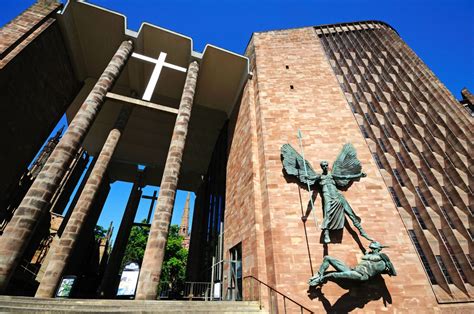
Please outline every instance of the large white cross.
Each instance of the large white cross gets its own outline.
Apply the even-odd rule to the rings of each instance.
[[[142,99],[146,101],[150,101],[160,75],[163,66],[186,73],[187,69],[176,65],[165,62],[166,57],[168,53],[160,52],[158,59],[154,59],[140,54],[134,53],[131,56],[145,61],[150,62],[155,64],[155,66],[147,86],[143,95]]]

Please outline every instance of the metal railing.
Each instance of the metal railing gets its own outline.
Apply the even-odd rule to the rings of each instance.
[[[39,270],[39,267],[36,266],[29,263],[29,261],[25,259],[23,259],[19,266],[19,270],[20,270],[24,273],[31,279],[34,280],[36,277]]]
[[[201,299],[208,300],[210,296],[211,287],[211,283],[209,282],[187,282],[185,283],[184,292],[184,298],[193,299]]]
[[[211,286],[211,282],[185,282],[183,288],[178,290],[167,282],[161,282],[159,289],[159,294],[158,292],[159,299],[183,299],[196,300],[194,299],[209,300],[210,298]]]
[[[170,292],[172,289],[172,288],[168,282],[160,282],[158,290],[158,299],[169,299],[170,297]]]
[[[298,302],[266,284],[253,276],[246,276],[243,278],[244,294],[244,301],[258,301],[259,303],[260,309],[265,308],[271,313],[313,313],[313,311],[302,305]]]

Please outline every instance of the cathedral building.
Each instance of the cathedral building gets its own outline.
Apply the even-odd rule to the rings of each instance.
[[[465,312],[474,311],[473,192],[473,140],[472,94],[465,89],[459,102],[390,25],[380,21],[364,21],[254,33],[243,56],[209,44],[201,53],[194,50],[191,38],[144,22],[137,32],[127,29],[126,16],[82,1],[70,1],[64,6],[53,1],[40,0],[1,30],[0,61],[0,100],[4,105],[0,133],[9,153],[2,158],[0,217],[6,217],[0,238],[0,294],[11,295],[41,222],[64,214],[63,209],[52,205],[79,153],[93,158],[70,210],[63,219],[60,235],[54,236],[33,295],[38,298],[54,298],[64,277],[78,275],[84,239],[91,236],[112,181],[134,182],[118,237],[123,242],[128,238],[144,185],[160,187],[133,302],[155,300],[177,188],[196,193],[191,229],[189,225],[189,193],[179,232],[189,250],[187,281],[208,283],[210,299],[258,301],[267,312],[349,312],[355,310],[401,312]],[[25,169],[63,114],[67,117],[69,127],[54,146],[31,183],[13,208],[7,206]],[[104,271],[113,283],[123,253],[114,248]],[[113,291],[113,286],[101,287],[96,291]]]

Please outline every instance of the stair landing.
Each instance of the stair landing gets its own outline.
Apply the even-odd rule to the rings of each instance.
[[[48,298],[40,298],[9,296],[0,296],[0,313],[7,312],[38,313],[69,313],[73,312],[94,313],[247,313],[251,312],[260,313],[265,313],[265,311],[260,310],[258,302],[246,301],[173,301],[149,300],[116,300],[94,299],[70,299]]]

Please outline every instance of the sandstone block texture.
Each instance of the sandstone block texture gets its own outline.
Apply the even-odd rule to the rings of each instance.
[[[13,272],[20,261],[21,256],[31,237],[39,220],[48,208],[52,195],[57,188],[70,163],[73,159],[105,100],[106,94],[112,87],[125,65],[132,51],[133,46],[131,41],[124,41],[115,54],[74,118],[64,136],[58,144],[13,216],[4,233],[0,238],[0,293],[5,290]]]
[[[233,133],[230,143],[227,170],[224,252],[241,242],[243,276],[254,276],[316,312],[348,312],[353,310],[373,313],[378,311],[399,312],[432,312],[438,310],[436,300],[422,266],[370,151],[327,59],[322,46],[312,27],[254,34],[247,50],[254,76],[245,86],[240,107],[236,109]],[[336,257],[352,267],[357,263],[370,243],[359,235],[349,221],[342,232],[340,240],[324,246],[321,238],[322,206],[320,196],[315,202],[316,223],[311,214],[305,224],[301,218],[308,206],[309,194],[284,178],[279,150],[283,144],[290,143],[295,149],[299,147],[297,129],[302,131],[305,156],[317,170],[321,160],[328,160],[331,167],[344,143],[350,142],[354,145],[367,177],[355,182],[349,190],[342,193],[362,221],[363,227],[370,236],[390,247],[385,249],[398,272],[396,277],[383,276],[382,282],[366,285],[362,290],[358,284],[346,289],[333,282],[328,282],[319,290],[309,290],[308,279],[316,273],[325,255]]]
[[[11,52],[17,48],[24,48],[32,40],[24,40],[47,20],[48,18],[63,5],[56,1],[39,0],[12,21],[8,23],[0,29],[0,61],[0,68],[6,63],[5,58]],[[10,60],[14,57],[10,55],[6,60]],[[18,53],[17,49],[14,55]]]
[[[38,1],[19,16],[4,26],[0,28],[0,102],[2,109],[0,116],[0,140],[3,144],[2,153],[0,157],[0,206],[4,207],[13,194],[22,175],[41,147],[81,87],[81,83],[75,77],[58,23],[55,18],[57,11],[62,5],[51,1]],[[7,213],[8,221],[11,213]]]
[[[473,148],[474,122],[440,81],[390,26],[382,22],[364,22],[319,26],[315,29],[341,87],[374,157],[410,237],[421,258],[438,303],[464,302],[474,304],[474,274],[469,246],[472,241],[469,231],[470,210],[474,200],[469,181],[472,180]]]
[[[109,164],[130,115],[131,109],[131,105],[124,105],[115,124],[114,128],[110,131],[91,173],[87,180],[83,190],[62,235],[58,244],[55,248],[49,262],[45,273],[36,293],[36,297],[53,297],[57,286],[70,258],[78,239],[81,235],[81,232],[92,208],[93,203],[98,193],[102,180],[106,173]]]
[[[193,102],[199,68],[198,62],[194,61],[189,65],[185,84],[174,129],[161,183],[156,207],[140,273],[137,289],[136,299],[145,299],[147,300],[156,299],[157,291],[168,233],[172,215],[183,154]]]

